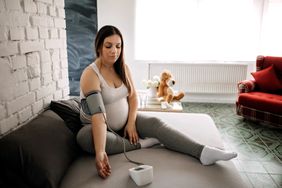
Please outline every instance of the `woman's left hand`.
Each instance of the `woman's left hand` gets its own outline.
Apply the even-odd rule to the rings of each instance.
[[[135,124],[127,124],[125,128],[124,135],[126,137],[128,135],[130,143],[133,144],[137,144],[139,140],[139,138],[136,128]]]

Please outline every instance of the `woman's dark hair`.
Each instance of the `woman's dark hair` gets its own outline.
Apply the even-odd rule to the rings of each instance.
[[[118,34],[121,39],[121,52],[119,57],[115,63],[114,66],[114,68],[116,72],[120,77],[123,82],[126,86],[128,89],[130,95],[131,91],[131,85],[128,78],[126,74],[125,68],[124,57],[123,48],[124,50],[124,44],[122,35],[118,28],[115,27],[110,25],[105,25],[107,26],[103,26],[98,32],[95,39],[95,47],[96,57],[100,57],[100,50],[102,50],[103,45],[105,38],[116,34],[117,36]]]

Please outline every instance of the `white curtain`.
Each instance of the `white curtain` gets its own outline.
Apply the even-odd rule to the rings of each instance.
[[[243,61],[254,60],[257,55],[273,55],[282,56],[282,26],[281,22],[282,16],[282,0],[136,0],[135,55],[135,59],[140,60],[180,61],[203,60],[236,61]]]
[[[281,22],[282,18],[282,0],[267,0],[269,1],[265,1],[265,3],[263,7],[263,12],[262,21],[261,25],[262,25],[259,49],[259,52],[262,54],[278,56],[282,56],[282,26]]]

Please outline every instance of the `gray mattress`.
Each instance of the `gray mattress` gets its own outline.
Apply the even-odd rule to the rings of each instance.
[[[153,166],[154,170],[154,178],[152,183],[142,187],[155,188],[173,188],[171,187],[182,188],[186,187],[201,188],[211,187],[218,188],[241,188],[246,187],[232,161],[221,161],[211,166],[204,166],[195,158],[169,150],[161,146],[150,148],[137,150],[128,152],[128,156],[132,159]],[[83,156],[76,160],[66,174],[61,184],[61,188],[116,188],[125,188],[138,187],[136,185],[129,175],[128,169],[134,167],[135,165],[127,161],[123,154],[109,156],[109,157],[112,168],[112,173],[110,177],[104,180],[98,176],[95,166],[95,160],[94,156]],[[223,148],[223,144],[218,131],[213,121],[209,116],[204,114],[182,113],[150,112],[141,112],[153,116],[159,117],[168,124],[188,135],[194,139],[204,144]]]

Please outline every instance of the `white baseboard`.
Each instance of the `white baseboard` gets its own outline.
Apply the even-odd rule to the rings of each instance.
[[[235,104],[237,96],[237,94],[213,94],[195,93],[186,93],[184,97],[181,101],[183,102],[187,102],[204,103],[226,103]]]

